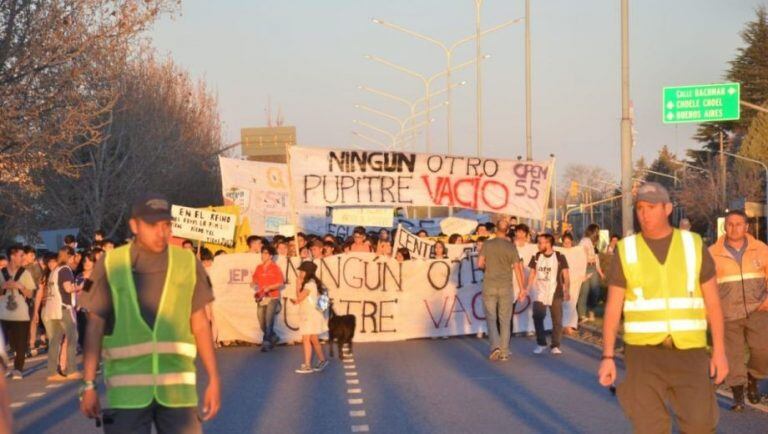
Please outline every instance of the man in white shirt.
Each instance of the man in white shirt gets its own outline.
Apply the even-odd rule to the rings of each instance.
[[[570,280],[567,260],[565,256],[554,250],[554,237],[550,234],[540,234],[537,238],[539,251],[531,260],[529,264],[531,271],[528,282],[528,286],[531,291],[533,302],[533,318],[537,341],[537,347],[534,351],[535,354],[542,354],[547,348],[547,341],[544,326],[544,322],[548,307],[552,320],[552,333],[551,354],[561,355],[560,342],[562,331],[563,301],[570,299],[569,292]]]

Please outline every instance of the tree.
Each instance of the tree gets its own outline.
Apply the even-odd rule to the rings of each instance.
[[[729,81],[741,83],[741,99],[756,104],[768,101],[768,12],[765,6],[760,6],[755,10],[756,20],[747,23],[745,29],[740,33],[745,46],[737,49],[737,56],[730,62],[730,67],[724,77]],[[701,124],[694,139],[704,143],[704,147],[712,151],[719,150],[718,136],[720,131],[734,133],[731,150],[738,151],[742,139],[756,114],[754,110],[742,110],[740,120],[726,122]]]
[[[0,186],[0,213],[15,213],[21,208],[29,210],[27,196],[41,194],[43,185],[34,173],[44,171],[73,176],[77,174],[78,166],[73,156],[80,150],[100,142],[116,96],[114,86],[116,69],[112,67],[128,55],[130,46],[161,12],[173,9],[178,2],[170,0],[2,0],[0,4]]]
[[[606,193],[611,191],[618,187],[613,176],[607,171],[599,166],[595,166],[579,164],[571,164],[565,168],[559,186],[558,196],[561,203],[565,203],[569,198],[569,190],[573,181],[578,185],[580,194],[586,191],[591,192],[593,200],[599,200],[605,197]]]
[[[755,163],[741,160],[737,160],[734,164],[735,169],[733,172],[736,183],[734,186],[736,193],[740,198],[744,197],[750,200],[764,203],[766,199],[764,186],[765,184],[765,174],[763,168]],[[738,155],[760,161],[768,165],[768,113],[762,112],[754,117],[744,140],[743,144],[739,150]]]
[[[675,179],[670,177],[677,177],[677,173],[682,166],[677,159],[676,155],[672,153],[665,144],[659,152],[657,157],[650,166],[647,171],[643,170],[639,176],[647,181],[656,182],[663,185],[671,192],[677,188]]]
[[[220,191],[217,156],[221,146],[221,131],[216,100],[202,82],[196,84],[170,60],[159,61],[150,49],[138,54],[123,67],[117,87],[119,96],[113,109],[109,112],[110,120],[101,133],[102,140],[98,145],[79,149],[74,158],[82,167],[78,179],[51,173],[43,178],[49,188],[43,196],[45,210],[39,223],[42,227],[54,219],[89,233],[98,228],[104,229],[110,236],[121,235],[126,227],[125,223],[130,213],[130,204],[138,192],[157,191],[167,194],[173,203],[191,206],[206,206],[220,201]],[[72,212],[62,213],[57,210],[67,210]]]

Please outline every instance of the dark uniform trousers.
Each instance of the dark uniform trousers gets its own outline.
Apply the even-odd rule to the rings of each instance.
[[[709,377],[710,356],[705,348],[682,350],[669,346],[642,346],[626,345],[625,352],[626,378],[617,388],[617,395],[622,408],[632,424],[634,432],[639,434],[652,433],[671,433],[671,419],[667,404],[672,408],[681,432],[686,434],[715,433],[718,420],[718,411],[715,393],[716,387]]]
[[[202,434],[201,420],[199,416],[197,407],[168,408],[154,401],[148,407],[139,409],[107,409],[103,411],[104,433],[109,434],[151,434],[153,424],[158,434]]]
[[[725,348],[729,366],[729,374],[726,379],[726,384],[731,387],[747,384],[747,372],[753,377],[759,379],[768,378],[768,312],[759,311],[751,313],[747,318],[725,322]],[[749,359],[746,364],[745,346],[749,347]]]

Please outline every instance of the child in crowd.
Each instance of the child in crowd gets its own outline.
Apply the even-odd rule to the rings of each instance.
[[[317,302],[320,295],[326,292],[320,280],[315,275],[317,267],[313,262],[305,261],[299,266],[296,293],[296,298],[290,301],[299,305],[300,318],[299,329],[302,336],[304,355],[304,362],[295,372],[305,374],[323,371],[328,364],[319,341],[319,335],[327,331],[327,323],[324,312],[317,307]],[[317,357],[318,361],[313,368],[311,364],[313,348]]]

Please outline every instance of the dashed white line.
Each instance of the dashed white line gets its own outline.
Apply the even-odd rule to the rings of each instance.
[[[365,401],[361,398],[351,398],[353,399],[348,399],[348,403],[351,405],[362,405],[364,402]]]
[[[18,408],[26,404],[26,402],[14,402],[10,404],[10,408]]]
[[[348,365],[344,365],[344,369],[355,369],[356,367],[356,365],[350,364],[346,364]]]
[[[343,361],[343,363],[348,364],[352,364],[354,363],[354,359],[352,358],[344,358]]]
[[[34,392],[36,393],[31,393],[26,396],[32,398],[37,398],[45,395],[45,392]]]
[[[351,430],[353,433],[362,432],[369,432],[369,426],[367,425],[352,425]]]
[[[356,377],[358,375],[356,371],[355,373],[354,371],[352,372],[345,372],[345,376],[350,377]]]
[[[347,392],[349,394],[360,394],[362,393],[362,389],[358,388],[354,388],[356,389],[348,389]]]
[[[49,389],[53,389],[58,388],[64,385],[62,384],[49,384],[45,386],[47,387],[45,388]]]
[[[349,412],[351,418],[352,417],[365,417],[366,413],[365,410],[353,410]]]
[[[348,379],[347,378],[346,383],[350,385],[355,385],[359,384],[359,380],[357,379]]]

